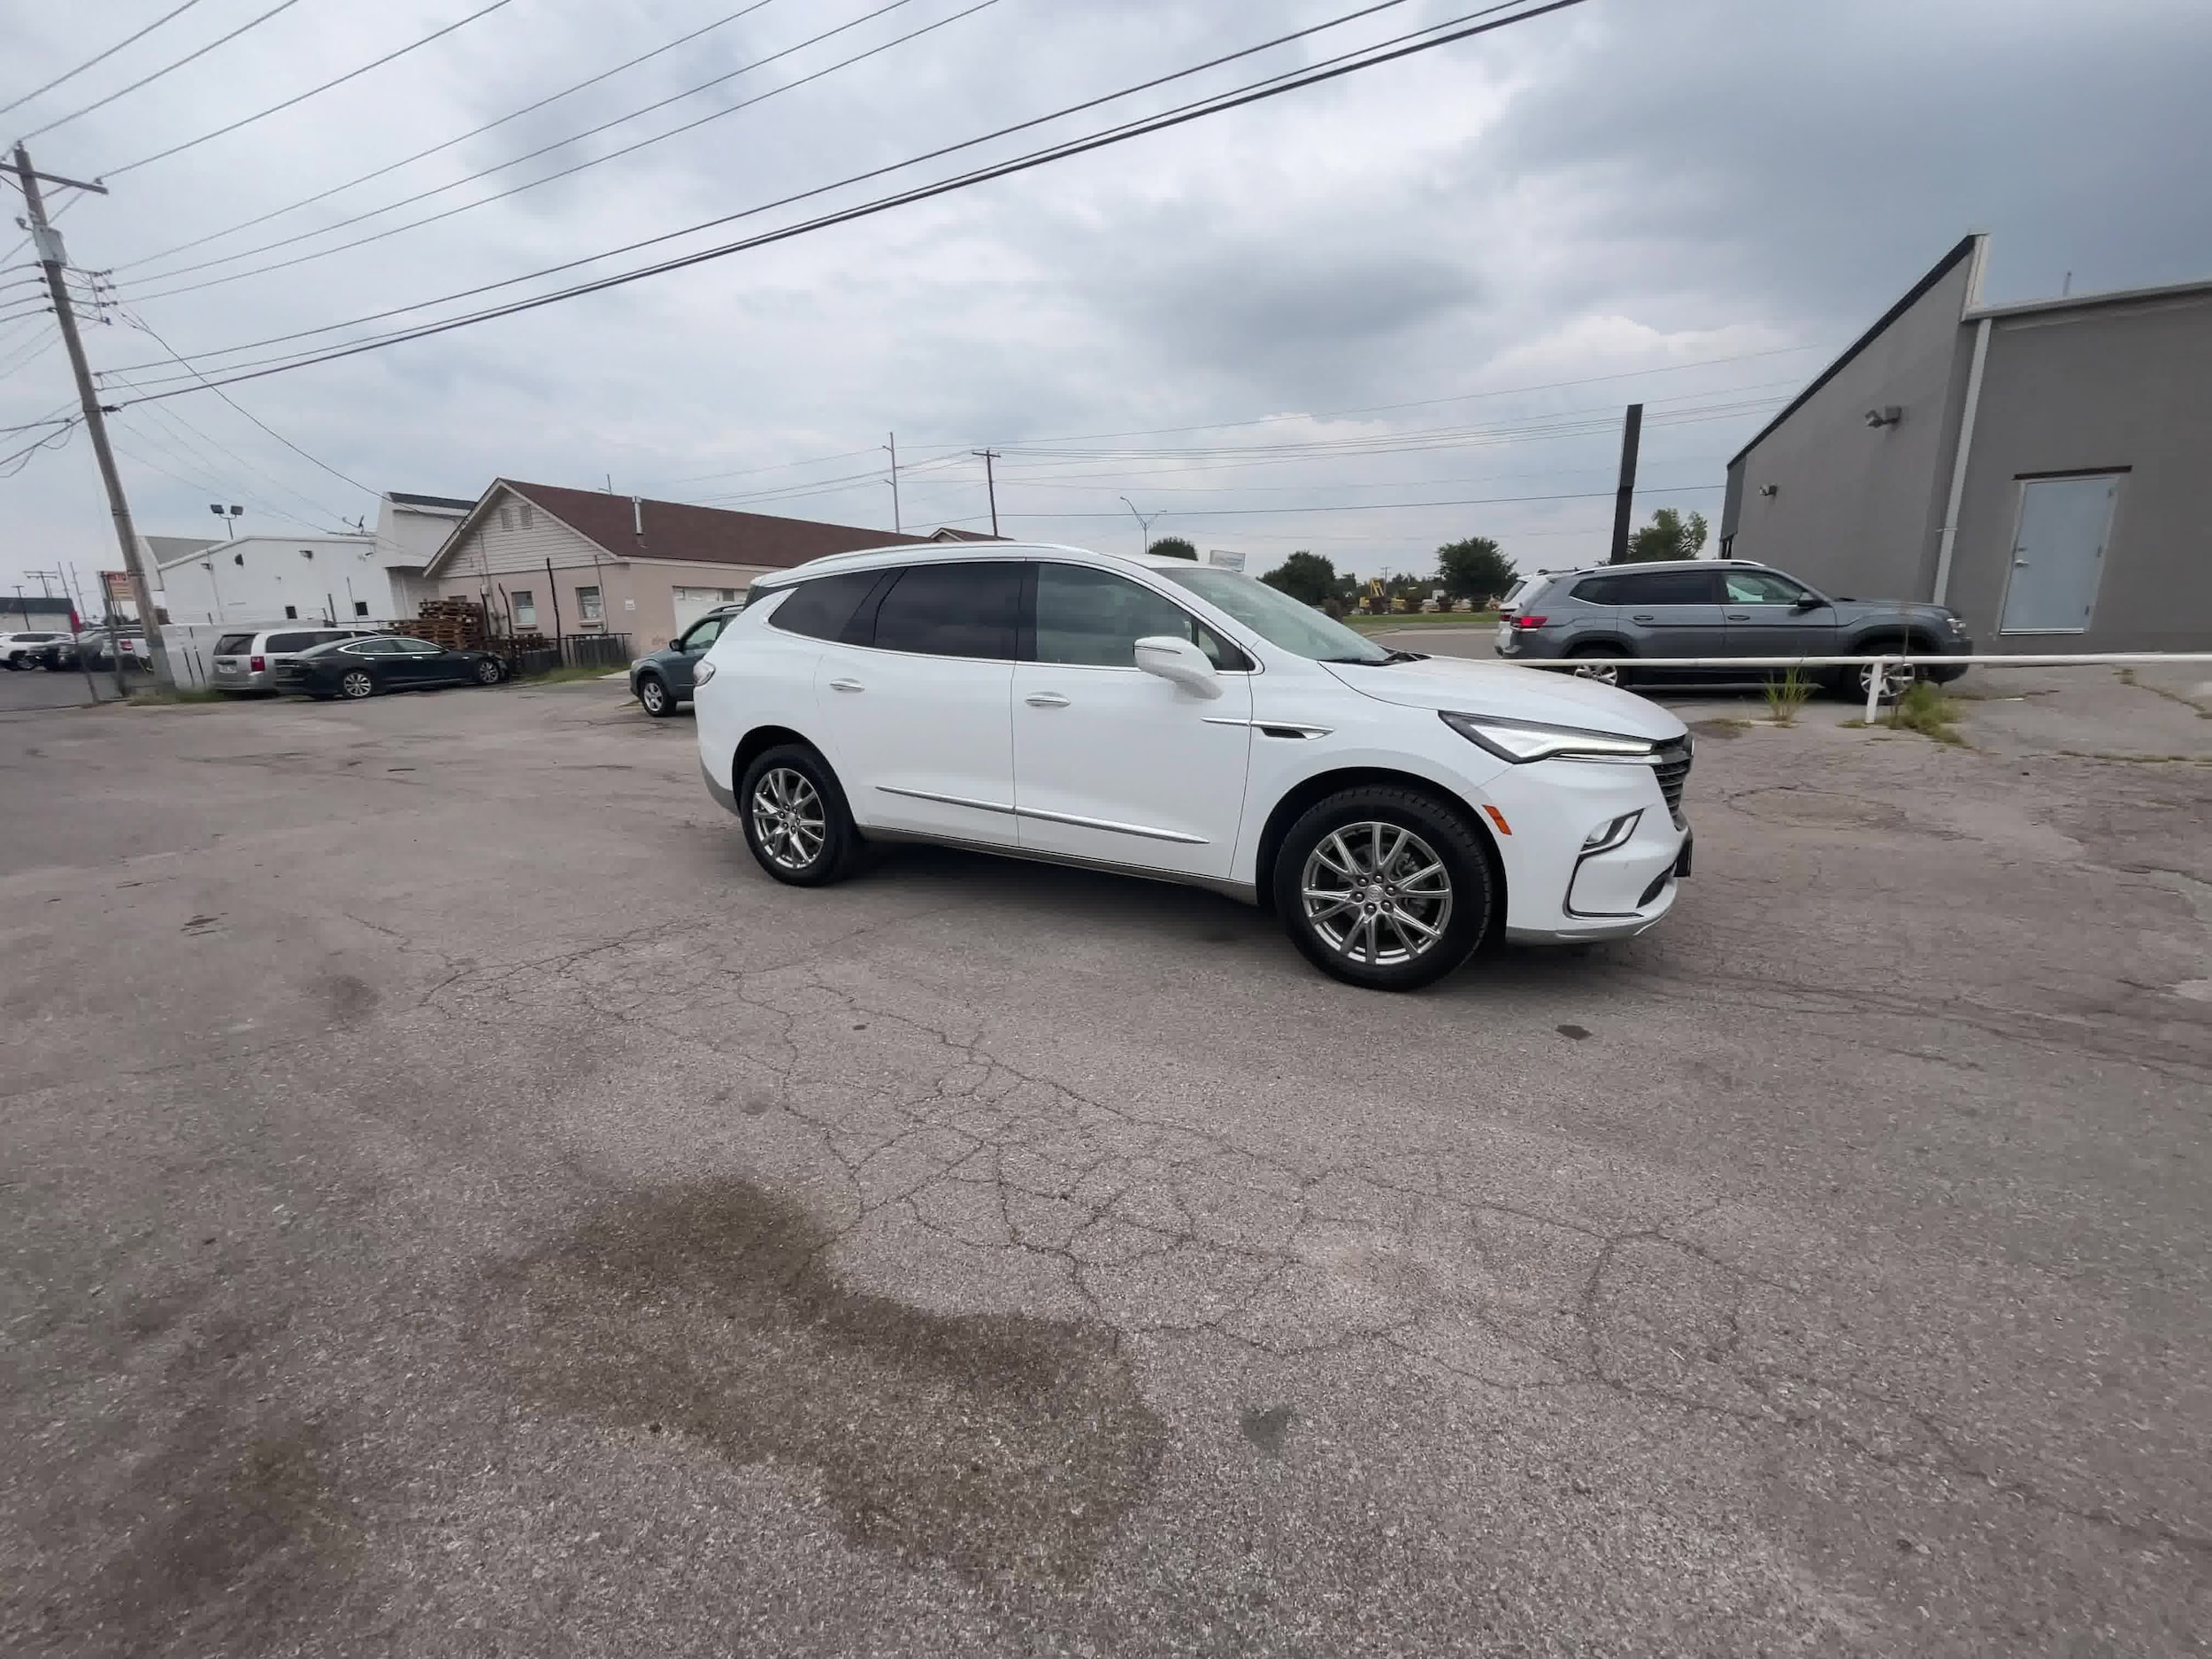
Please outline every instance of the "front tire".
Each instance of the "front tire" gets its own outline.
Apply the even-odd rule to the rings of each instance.
[[[671,718],[676,711],[676,701],[664,681],[657,675],[647,674],[640,680],[637,695],[641,706],[649,716],[657,718]]]
[[[833,770],[818,752],[795,743],[766,750],[748,766],[739,784],[736,799],[748,847],[765,873],[782,883],[801,887],[822,886],[844,877],[857,864],[864,847]]]
[[[503,677],[499,662],[495,658],[486,657],[477,662],[472,672],[476,684],[488,687],[497,684]]]
[[[1475,829],[1462,811],[1416,789],[1374,785],[1342,790],[1313,806],[1293,825],[1278,855],[1271,878],[1275,906],[1294,944],[1322,972],[1361,987],[1402,992],[1431,984],[1460,966],[1485,935],[1494,899],[1492,878]]]

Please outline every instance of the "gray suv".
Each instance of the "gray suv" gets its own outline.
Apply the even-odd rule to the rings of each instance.
[[[665,648],[633,661],[629,676],[632,693],[650,717],[666,718],[694,695],[694,671],[728,619],[741,611],[744,602],[718,606],[690,626],[680,637],[671,640]]]
[[[1756,657],[1876,655],[1893,651],[1948,656],[1970,655],[1973,646],[1962,619],[1947,607],[1904,602],[1832,598],[1782,572],[1746,560],[1702,560],[1595,566],[1554,573],[1531,583],[1497,631],[1500,657],[1526,663],[1614,658]],[[1622,669],[1596,661],[1576,672],[1616,684],[1760,682],[1781,672],[1769,668]],[[1918,677],[1947,681],[1965,672],[1964,664],[1885,669],[1883,695],[1894,696]],[[1866,665],[1810,671],[1839,694],[1864,697],[1871,668]]]

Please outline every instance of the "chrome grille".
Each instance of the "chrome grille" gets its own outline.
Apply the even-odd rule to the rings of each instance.
[[[1655,773],[1672,818],[1678,827],[1684,824],[1681,803],[1692,761],[1692,748],[1686,734],[1682,740],[1662,747],[1657,752],[1654,764]]]

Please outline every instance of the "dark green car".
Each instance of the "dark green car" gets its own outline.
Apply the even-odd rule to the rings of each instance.
[[[742,603],[718,606],[693,624],[680,637],[670,641],[665,648],[634,661],[629,671],[632,692],[649,717],[667,718],[693,695],[695,669],[728,619],[742,610]]]

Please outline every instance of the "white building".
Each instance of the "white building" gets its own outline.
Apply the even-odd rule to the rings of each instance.
[[[404,623],[417,616],[421,600],[436,595],[437,584],[422,580],[424,568],[474,502],[388,492],[380,501],[377,528],[351,534],[252,534],[201,543],[174,536],[141,538],[155,565],[155,583],[172,624],[242,626],[287,621]]]

